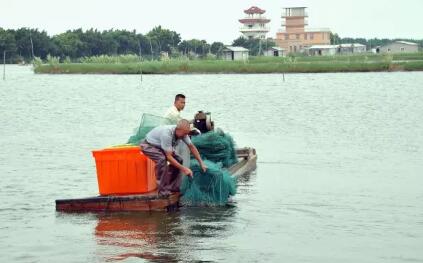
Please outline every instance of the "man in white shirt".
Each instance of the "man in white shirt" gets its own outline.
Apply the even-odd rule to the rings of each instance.
[[[184,109],[185,105],[185,95],[181,94],[177,94],[175,97],[174,104],[168,109],[163,117],[169,119],[171,124],[177,124],[182,118],[180,114],[180,112]],[[184,166],[189,167],[190,165],[190,152],[187,146],[183,143],[179,143],[176,147],[176,153],[182,158]]]
[[[182,94],[178,94],[175,96],[174,105],[167,110],[164,116],[166,118],[170,120],[171,120],[172,123],[175,124],[180,120],[183,118],[180,116],[180,112],[184,109],[185,105],[185,96]]]

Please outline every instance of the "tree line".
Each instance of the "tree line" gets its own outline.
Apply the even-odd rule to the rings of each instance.
[[[47,32],[29,28],[21,28],[16,30],[0,28],[0,52],[7,51],[8,58],[14,61],[31,61],[35,56],[45,60],[48,55],[63,58],[67,57],[74,59],[85,57],[104,55],[119,55],[134,54],[142,57],[157,58],[164,52],[171,54],[181,54],[185,55],[192,54],[199,56],[204,56],[210,53],[216,54],[224,47],[223,43],[217,42],[210,44],[203,40],[194,39],[190,40],[182,40],[180,36],[177,32],[159,26],[152,29],[146,34],[137,33],[136,31],[120,30],[115,29],[100,31],[96,29],[82,30],[83,29],[70,30],[50,37]]]
[[[198,39],[182,40],[180,34],[174,31],[157,26],[151,30],[146,34],[137,33],[136,31],[120,30],[113,29],[101,31],[94,29],[83,30],[81,29],[69,30],[63,33],[52,36],[49,36],[45,30],[41,31],[37,29],[27,28],[20,28],[16,30],[0,28],[0,55],[6,50],[7,54],[8,62],[28,62],[37,57],[42,59],[46,59],[48,55],[62,59],[68,58],[74,60],[79,58],[106,55],[112,56],[133,54],[148,59],[158,59],[164,51],[170,56],[174,57],[183,55],[204,58],[211,54],[219,57],[225,45],[221,42],[208,43],[207,41]],[[233,44],[240,45],[250,49],[253,55],[258,54],[265,45],[254,40],[247,40],[240,38],[233,41]],[[266,45],[275,44],[266,42]]]
[[[419,40],[411,39],[398,39],[400,38],[395,39],[381,38],[382,39],[376,38],[369,39],[361,38],[356,38],[346,37],[342,38],[336,33],[331,33],[330,37],[331,43],[332,45],[350,43],[357,43],[365,45],[367,48],[369,50],[378,46],[383,46],[395,41],[399,40],[413,42],[418,44],[420,48],[423,48],[423,39]]]
[[[105,55],[113,56],[130,54],[140,56],[140,58],[155,59],[160,58],[163,51],[170,55],[168,56],[175,57],[183,55],[204,58],[211,55],[219,56],[225,45],[221,42],[208,43],[207,41],[198,39],[182,40],[180,34],[174,31],[157,26],[145,34],[137,33],[134,29],[133,31],[113,29],[101,31],[94,29],[83,30],[81,29],[69,30],[63,33],[52,36],[49,36],[46,31],[31,28],[7,29],[0,28],[0,54],[6,51],[9,64],[24,61],[28,62],[37,57],[44,59],[49,55],[63,59],[67,58],[73,60],[80,58],[87,57]],[[248,39],[240,37],[230,43],[235,46],[241,46],[250,50],[250,55],[257,55],[262,53],[267,48],[276,45],[273,40],[269,40]],[[383,45],[393,41],[389,39],[340,38],[337,34],[331,34],[331,44],[352,43],[360,43],[366,45],[369,49],[375,46]],[[423,46],[423,40],[420,40],[418,45]]]

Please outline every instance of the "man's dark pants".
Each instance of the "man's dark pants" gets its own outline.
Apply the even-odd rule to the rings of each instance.
[[[172,192],[180,192],[181,177],[179,169],[178,169],[172,165],[168,165],[166,156],[164,151],[160,148],[155,146],[148,143],[145,140],[140,143],[141,150],[144,154],[154,161],[156,166],[155,171],[158,187],[158,193],[161,195],[166,195]],[[182,165],[182,158],[174,153],[173,152],[173,157]]]

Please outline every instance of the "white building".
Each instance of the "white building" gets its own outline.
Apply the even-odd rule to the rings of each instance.
[[[309,55],[315,56],[316,55],[334,55],[336,54],[338,49],[338,45],[315,45],[308,47],[304,48],[305,53]]]
[[[264,56],[269,56],[282,57],[286,55],[285,53],[285,49],[275,46],[277,47],[272,47],[264,51]]]
[[[226,46],[222,51],[222,58],[225,60],[248,60],[249,52],[249,50],[243,47]]]
[[[366,46],[358,43],[347,43],[349,44],[329,45],[313,45],[309,47],[304,47],[304,52],[309,55],[315,56],[324,55],[348,54],[353,54],[366,52]]]
[[[383,46],[378,49],[376,49],[376,53],[409,53],[418,52],[418,44],[413,42],[403,41],[396,41],[384,46]]]
[[[366,52],[366,46],[362,44],[356,43],[349,43],[347,44],[342,44],[338,45],[338,53],[341,54],[348,54],[361,53]]]
[[[263,15],[266,11],[259,8],[255,6],[253,6],[243,12],[247,15],[242,19],[238,21],[244,25],[240,29],[240,31],[245,37],[250,39],[254,38],[265,39],[267,34],[270,30],[268,26],[265,25],[271,21]]]

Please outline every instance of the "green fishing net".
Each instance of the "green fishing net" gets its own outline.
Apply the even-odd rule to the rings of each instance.
[[[225,134],[222,130],[212,131],[204,134],[191,137],[193,143],[197,148],[208,169],[204,174],[195,158],[190,160],[190,167],[194,174],[193,179],[183,176],[183,180],[181,186],[181,193],[183,193],[182,204],[190,206],[204,206],[225,205],[228,201],[229,195],[235,195],[237,186],[236,179],[225,169],[238,162],[235,149],[235,144],[232,138],[229,134]],[[128,140],[127,144],[138,145],[146,137],[147,133],[157,126],[175,124],[171,120],[161,117],[149,114],[143,114],[139,126]]]
[[[194,175],[192,179],[184,175],[181,186],[182,197],[181,198],[181,204],[188,206],[204,206],[223,205],[227,204],[229,197],[235,195],[237,186],[236,180],[226,169],[222,169],[221,165],[207,160],[204,161],[208,169],[204,174],[199,164],[194,158],[191,162],[191,169]]]
[[[139,126],[135,131],[135,132],[129,139],[127,143],[130,144],[135,145],[139,145],[142,140],[146,137],[147,133],[153,129],[154,128],[161,125],[168,125],[175,124],[169,119],[149,114],[144,113],[142,116],[141,121]]]
[[[235,144],[233,139],[230,135],[225,133],[221,130],[217,130],[216,132],[212,131],[201,135],[190,138],[199,151],[203,159],[207,159],[216,163],[222,163],[223,167],[228,167],[238,162],[235,149]]]
[[[196,159],[191,159],[191,163],[190,167],[194,175],[192,179],[184,176],[181,186],[181,192],[183,195],[181,201],[184,205],[193,206],[200,206],[225,205],[228,201],[229,196],[235,195],[237,185],[236,178],[233,177],[226,168],[238,162],[235,148],[235,144],[232,138],[229,134],[225,134],[221,129],[216,132],[212,131],[201,135],[192,137],[191,139],[193,143],[197,148],[208,169],[204,174]]]

